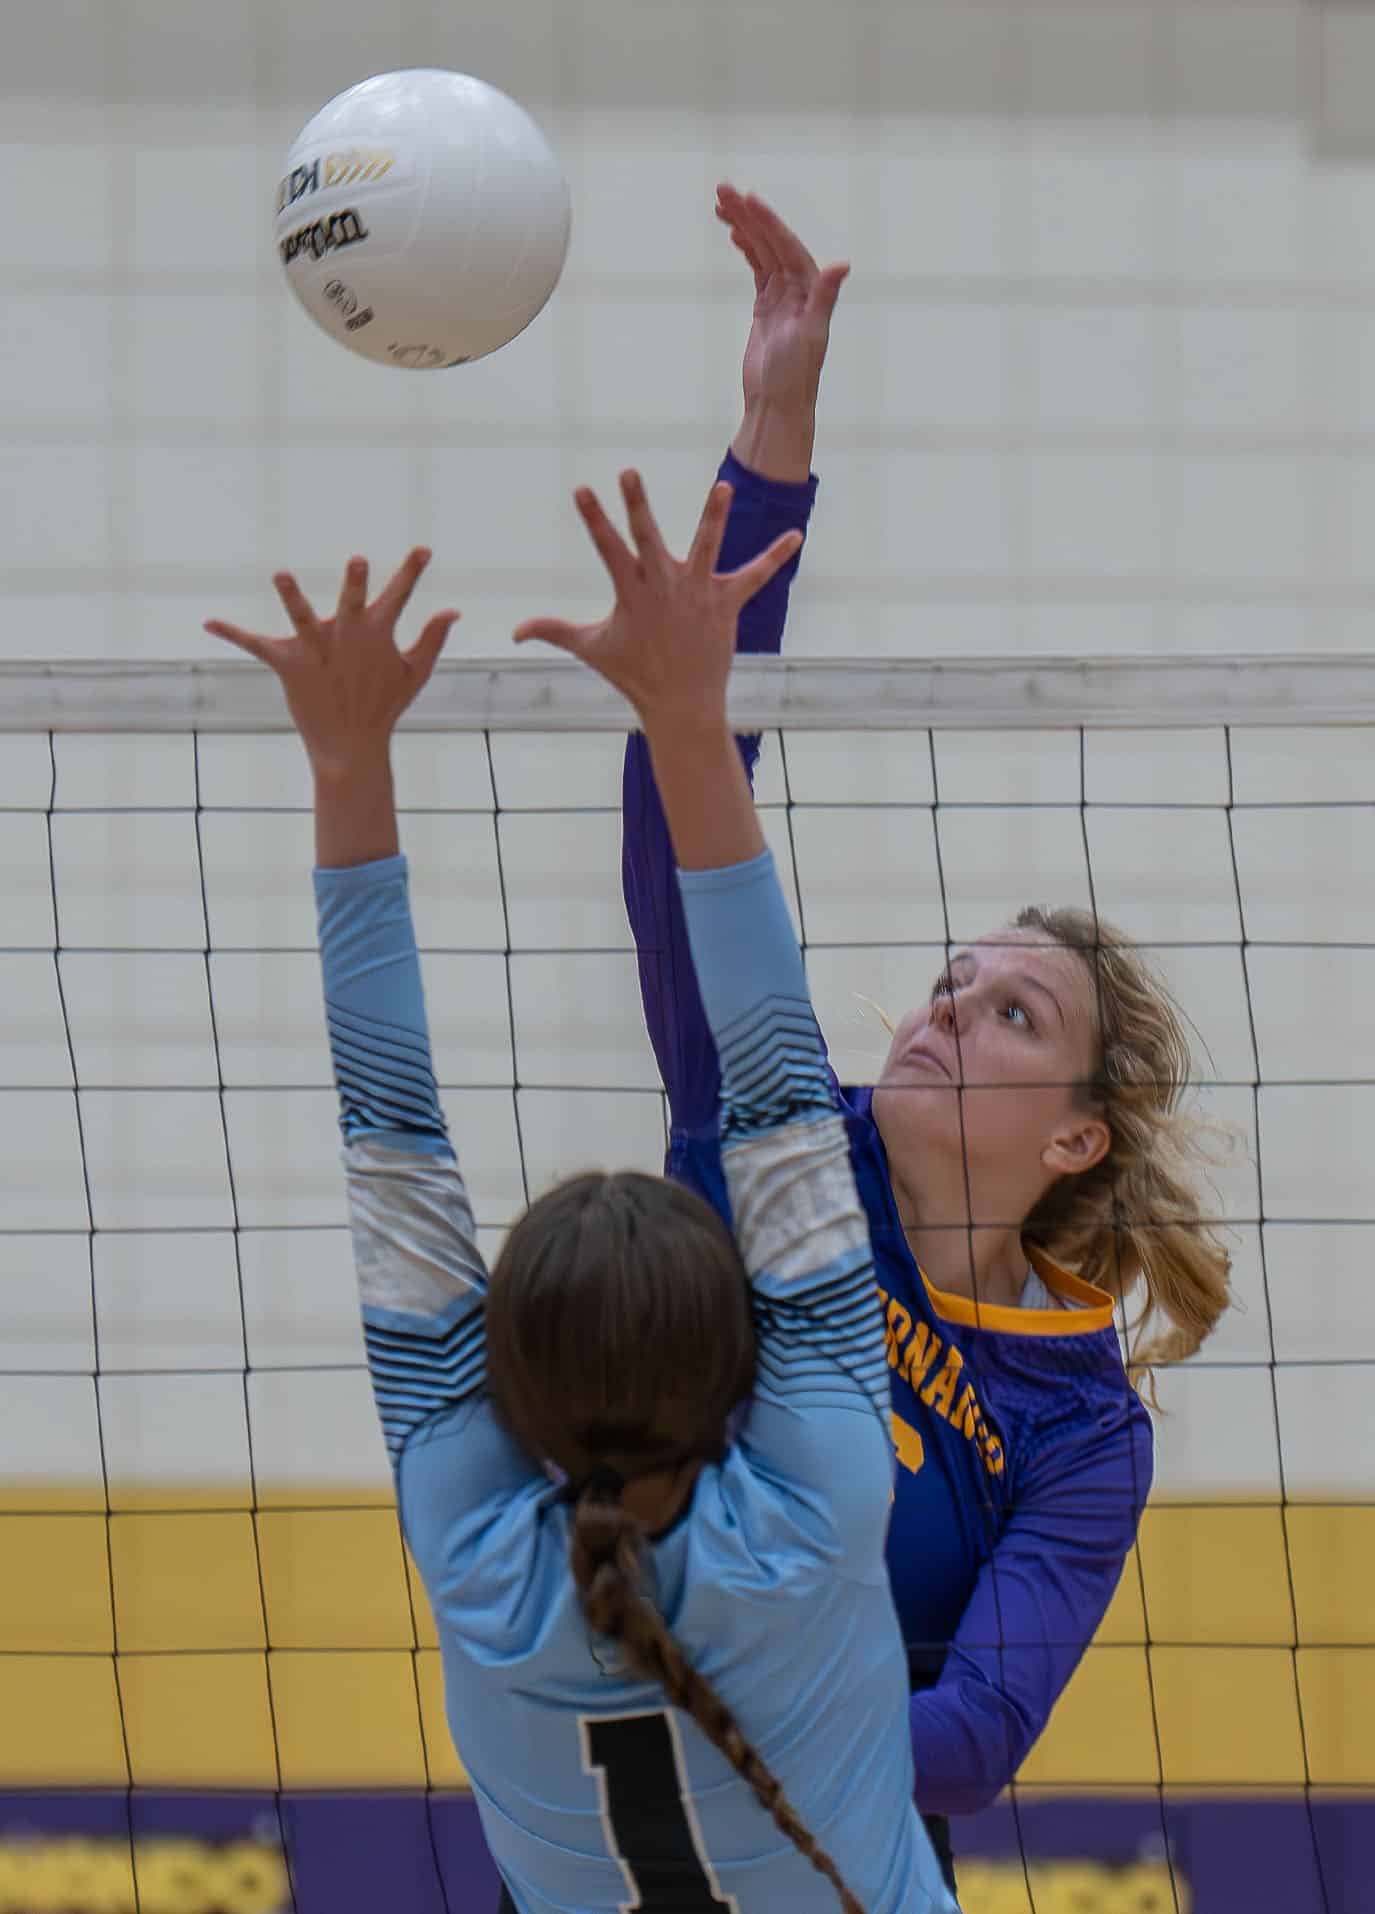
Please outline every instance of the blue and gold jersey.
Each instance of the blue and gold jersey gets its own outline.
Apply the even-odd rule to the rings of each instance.
[[[886,1326],[897,1478],[894,1532],[929,1537],[924,1562],[914,1550],[889,1546],[889,1567],[914,1669],[938,1673],[950,1642],[974,1640],[983,1610],[989,1646],[1006,1651],[1061,1634],[1064,1647],[1084,1645],[1068,1583],[1079,1551],[1097,1558],[1107,1544],[1106,1567],[1114,1578],[1139,1521],[1153,1473],[1150,1420],[1124,1373],[1110,1299],[1033,1248],[1029,1262],[1058,1307],[994,1307],[937,1290],[924,1276],[909,1251],[893,1197],[884,1148],[871,1108],[871,1089],[842,1092],[853,1159],[874,1245]],[[968,1596],[996,1548],[1002,1590],[989,1588],[971,1616]],[[1057,1548],[1032,1547],[1028,1560],[1023,1535],[1044,1541],[1050,1523]]]
[[[840,1093],[854,1173],[870,1232],[886,1325],[893,1436],[899,1466],[886,1556],[914,1688],[909,1707],[918,1803],[926,1813],[969,1812],[987,1805],[1016,1773],[1108,1608],[1137,1529],[1151,1481],[1153,1448],[1150,1420],[1122,1366],[1110,1299],[1029,1248],[1029,1259],[1053,1306],[996,1309],[936,1291],[921,1275],[902,1233],[868,1089]],[[627,745],[623,793],[623,882],[636,947],[646,1020],[671,1107],[669,1170],[730,1214],[717,1141],[719,1074],[714,1042],[703,1013],[676,893],[672,850],[643,738]],[[816,486],[768,483],[728,457],[721,473],[736,488],[720,567],[732,570],[790,529],[806,529]],[[737,645],[743,652],[776,652],[781,642],[795,558],[744,608]],[[760,739],[740,740],[747,769],[753,771]]]
[[[840,1091],[858,1190],[868,1218],[885,1326],[896,1478],[886,1557],[914,1689],[909,1708],[918,1804],[930,1813],[970,1812],[988,1804],[1017,1771],[1094,1633],[1116,1587],[1152,1481],[1153,1451],[1150,1419],[1123,1371],[1110,1298],[1031,1248],[1031,1264],[1059,1308],[988,1307],[935,1289],[920,1273],[896,1213],[882,1140],[870,1112],[871,1089]],[[669,1150],[669,1171],[730,1214],[715,1139],[678,1131]]]

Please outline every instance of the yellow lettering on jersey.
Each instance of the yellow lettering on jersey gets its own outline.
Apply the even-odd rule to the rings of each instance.
[[[922,1402],[948,1420],[964,1358],[958,1348],[953,1346],[948,1349],[945,1363],[937,1376],[926,1386],[921,1395]]]
[[[943,1346],[942,1340],[931,1331],[926,1323],[917,1322],[903,1358],[901,1373],[915,1392],[919,1390],[929,1370],[936,1360]]]
[[[951,1413],[949,1420],[968,1440],[977,1440],[979,1425],[982,1419],[979,1415],[977,1401],[972,1383],[968,1382],[957,1406]]]
[[[949,1348],[925,1321],[912,1322],[908,1309],[880,1286],[876,1286],[885,1318],[885,1344],[889,1366],[898,1369],[920,1399],[951,1423],[966,1439],[973,1442],[988,1474],[999,1477],[1006,1469],[1002,1441],[988,1427],[972,1381],[966,1378],[959,1392],[964,1359],[959,1349]],[[924,1455],[919,1434],[909,1423],[901,1422],[902,1442],[908,1442],[920,1468]],[[900,1460],[904,1460],[899,1438],[899,1418],[894,1417],[894,1440]],[[945,1364],[933,1377],[932,1373],[943,1355]]]
[[[893,1441],[897,1459],[901,1466],[914,1474],[920,1471],[924,1462],[924,1446],[920,1433],[902,1417],[894,1413],[891,1419]]]
[[[902,1347],[910,1333],[912,1324],[909,1312],[895,1299],[891,1299],[887,1306],[885,1333],[885,1342],[889,1368],[897,1368]]]

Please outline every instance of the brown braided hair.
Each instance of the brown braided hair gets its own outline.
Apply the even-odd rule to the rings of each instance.
[[[691,1717],[753,1791],[780,1830],[833,1886],[846,1914],[865,1914],[861,1904],[847,1887],[834,1861],[820,1845],[787,1799],[780,1782],[750,1742],[712,1684],[691,1665],[681,1647],[643,1591],[643,1524],[622,1505],[615,1489],[601,1480],[586,1485],[575,1501],[570,1543],[571,1566],[588,1623],[595,1632],[619,1643],[631,1668],[662,1686],[672,1703]]]
[[[514,1225],[493,1269],[486,1310],[488,1386],[499,1417],[528,1452],[559,1469],[571,1485],[570,1565],[590,1629],[619,1644],[631,1669],[661,1685],[671,1702],[692,1718],[751,1788],[779,1828],[834,1886],[846,1914],[864,1912],[712,1685],[695,1670],[643,1590],[645,1527],[620,1499],[627,1479],[669,1475],[726,1448],[728,1418],[754,1387],[755,1343],[746,1273],[731,1232],[706,1201],[667,1179],[627,1172],[574,1176],[539,1198]]]

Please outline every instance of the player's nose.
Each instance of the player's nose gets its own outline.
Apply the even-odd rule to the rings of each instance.
[[[930,1023],[938,1028],[952,1032],[958,1028],[954,995],[950,992],[943,992],[936,996],[931,1006]]]

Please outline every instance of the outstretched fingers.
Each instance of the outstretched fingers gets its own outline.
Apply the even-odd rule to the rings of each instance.
[[[369,573],[368,561],[363,557],[356,555],[347,562],[337,608],[337,616],[341,621],[347,618],[360,616],[366,610]]]
[[[318,642],[321,635],[315,612],[292,574],[284,571],[273,576],[273,584],[295,632],[304,640]],[[367,583],[364,575],[364,589]]]
[[[549,616],[531,618],[517,627],[513,635],[515,644],[523,644],[535,639],[547,643],[580,659],[584,658],[597,637],[604,629],[604,625],[579,625]]]
[[[434,615],[426,624],[417,639],[403,654],[407,663],[417,675],[419,687],[427,682],[442,651],[452,628],[462,615],[457,610],[446,610]]]
[[[756,195],[747,195],[744,200],[751,226],[759,244],[766,245],[778,261],[781,268],[790,275],[810,282],[820,271],[815,258],[792,230],[765,200]]]
[[[732,188],[724,186],[718,189],[718,215],[730,224],[734,240],[745,251],[741,236],[747,236],[751,261],[764,260],[769,271],[780,271],[807,289],[808,304],[829,319],[850,269],[847,263],[820,268],[814,256],[768,202],[756,195],[740,195]]]
[[[405,609],[420,579],[430,562],[432,554],[428,548],[416,547],[408,554],[379,595],[374,609],[389,622],[394,623]]]
[[[722,186],[718,191],[718,214],[729,226],[735,243],[750,261],[761,287],[770,277],[788,272],[787,263],[774,242],[774,237],[768,226],[757,217],[756,206],[762,204],[728,186]]]
[[[770,275],[761,257],[738,228],[731,228],[731,242],[745,259],[751,270],[755,283],[756,294],[762,291]]]
[[[716,217],[727,227],[732,243],[748,263],[754,276],[757,291],[762,291],[776,263],[771,264],[756,239],[743,198],[734,187],[724,183],[717,188]]]
[[[803,534],[796,529],[782,534],[761,554],[747,564],[724,576],[723,582],[730,588],[730,597],[737,607],[743,607],[797,554],[803,543]]]
[[[293,641],[256,633],[225,620],[205,620],[203,628],[210,634],[233,645],[280,674]],[[279,598],[298,637],[313,649],[323,644],[323,637],[313,609],[292,574],[284,571],[274,575],[273,583]]]
[[[641,563],[651,567],[661,574],[672,562],[649,502],[642,478],[638,471],[631,469],[621,473],[620,484],[631,533]]]
[[[830,266],[819,272],[809,292],[808,307],[828,321],[833,313],[842,288],[850,272],[849,263]]]
[[[714,573],[724,539],[734,488],[726,481],[718,481],[711,489],[698,524],[686,562],[689,570],[710,575]]]
[[[208,633],[233,645],[273,669],[277,668],[278,648],[283,641],[252,633],[240,627],[222,620],[206,620],[203,627]]]
[[[575,502],[593,543],[611,578],[618,596],[631,586],[637,575],[636,559],[590,488],[582,487],[575,494]]]

